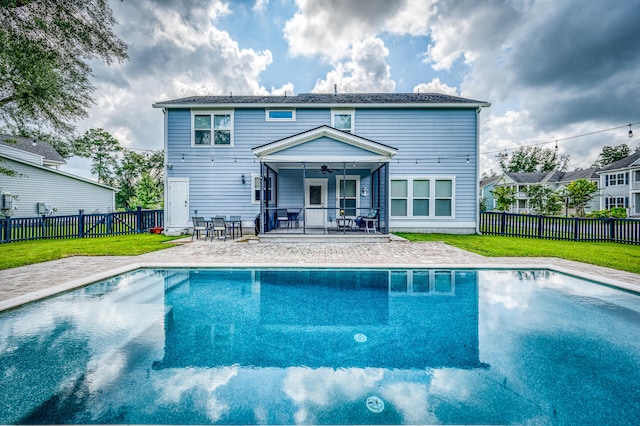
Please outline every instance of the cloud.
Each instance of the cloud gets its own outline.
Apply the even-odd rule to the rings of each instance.
[[[333,70],[328,73],[325,79],[316,82],[313,92],[333,92],[335,83],[339,92],[392,92],[395,88],[395,83],[391,78],[390,68],[384,59],[389,53],[382,40],[376,38],[354,43],[349,61],[336,63]]]
[[[441,82],[439,78],[436,78],[428,83],[421,83],[413,88],[413,93],[439,93],[451,95],[455,96],[459,96],[458,90],[454,87],[451,87],[446,84]]]

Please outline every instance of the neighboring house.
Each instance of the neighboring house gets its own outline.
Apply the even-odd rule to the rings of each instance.
[[[603,209],[608,209],[618,207],[623,207],[627,209],[627,213],[629,217],[640,217],[640,150],[629,156],[598,170],[601,191],[600,200]]]
[[[342,213],[349,220],[374,210],[376,229],[384,234],[394,230],[429,232],[474,233],[478,223],[478,113],[489,103],[445,95],[408,93],[335,94],[301,94],[293,96],[199,96],[159,102],[152,106],[163,109],[165,120],[166,185],[165,190],[165,226],[171,230],[185,230],[193,216],[238,215],[253,228],[253,219],[260,214],[262,232],[273,230],[276,207],[299,213],[299,233],[315,228],[333,229]]]
[[[489,211],[495,209],[495,201],[493,193],[493,190],[496,183],[501,177],[500,174],[496,176],[489,177],[487,178],[481,179],[480,184],[479,198],[485,200],[486,209]]]
[[[557,193],[561,195],[568,184],[579,179],[585,179],[595,182],[599,182],[599,178],[594,167],[589,169],[579,170],[568,172],[559,171],[543,172],[511,172],[503,173],[493,184],[494,187],[509,186],[516,188],[516,194],[517,202],[510,210],[511,213],[534,213],[529,205],[529,201],[526,192],[528,188],[533,185],[545,185],[549,187]],[[585,212],[600,209],[600,199],[596,196],[585,208]],[[495,201],[492,207],[495,208]]]
[[[49,215],[69,215],[78,214],[79,209],[88,213],[113,211],[115,207],[115,189],[105,185],[60,171],[59,167],[67,162],[45,141],[2,135],[0,139],[0,158],[2,166],[16,172],[15,176],[0,175],[0,216],[25,217],[33,217],[44,214]],[[18,141],[13,143],[8,141]]]

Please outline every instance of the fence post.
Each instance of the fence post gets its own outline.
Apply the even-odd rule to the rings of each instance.
[[[574,238],[573,236],[574,241],[578,241],[578,235],[579,231],[578,222],[579,218],[574,218]]]
[[[4,226],[4,242],[8,242],[7,243],[11,241],[11,217],[8,217],[4,219],[3,228]]]
[[[615,223],[616,219],[612,218],[609,218],[609,229],[610,241],[615,241],[616,237],[615,228]]]
[[[543,220],[544,216],[543,215],[539,215],[538,218],[538,227],[537,238],[542,238],[542,237],[543,231],[542,233],[543,227]]]
[[[78,215],[78,238],[83,238],[84,236],[84,210],[80,209]]]
[[[136,221],[136,230],[138,233],[142,232],[142,207],[138,206],[137,208]]]
[[[501,219],[501,224],[500,235],[505,235],[506,219],[506,212],[502,212]]]

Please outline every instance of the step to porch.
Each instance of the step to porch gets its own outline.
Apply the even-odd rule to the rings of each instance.
[[[259,242],[280,243],[387,243],[391,240],[389,234],[370,233],[324,234],[305,234],[267,233],[259,236]]]

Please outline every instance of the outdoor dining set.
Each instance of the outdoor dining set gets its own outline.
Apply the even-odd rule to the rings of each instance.
[[[228,237],[235,240],[237,231],[239,237],[242,237],[242,223],[241,216],[230,216],[226,217],[222,216],[215,216],[206,221],[204,217],[192,217],[193,225],[193,229],[192,238],[200,239],[201,233],[204,233],[206,239],[211,237],[212,242],[214,238],[223,239],[225,242]]]

